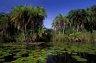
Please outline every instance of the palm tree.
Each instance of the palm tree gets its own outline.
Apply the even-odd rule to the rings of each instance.
[[[9,37],[9,31],[8,30],[9,26],[9,22],[10,22],[8,14],[2,13],[0,13],[0,39],[3,38],[1,39],[7,40]]]
[[[70,23],[68,17],[66,16],[64,16],[63,21],[64,25],[63,26],[63,33],[65,33],[65,30],[70,27]]]
[[[14,7],[12,10],[12,11],[10,15],[12,24],[14,24],[15,27],[19,30],[23,32],[24,34],[25,40],[26,38],[25,34],[26,32],[26,22],[27,22],[25,18],[26,18],[27,14],[26,7],[22,6],[17,6],[19,7]]]
[[[58,31],[62,28],[63,24],[62,25],[63,19],[63,15],[59,14],[60,15],[57,15],[52,24],[53,28],[57,31]]]
[[[26,40],[26,32],[31,30],[31,32],[33,35],[33,37],[35,33],[35,36],[39,36],[38,35],[38,30],[43,28],[43,21],[46,15],[46,13],[43,7],[39,7],[39,6],[32,8],[34,7],[28,6],[29,7],[21,6],[17,6],[19,7],[14,7],[12,11],[10,17],[11,15],[11,21],[17,29],[23,32]],[[36,37],[36,38],[37,38],[38,37]]]
[[[72,26],[74,26],[73,29],[73,31],[75,26],[77,30],[77,33],[81,27],[82,27],[84,22],[85,22],[86,12],[84,9],[79,9],[77,10],[71,10],[68,15],[68,17],[70,21]]]
[[[34,27],[33,25],[35,36],[37,35],[37,40],[41,39],[39,38],[42,37],[43,32],[44,34],[43,26],[44,28],[43,21],[45,19],[46,15],[45,9],[43,7],[37,6],[38,7],[34,7],[34,14],[33,18],[34,16],[33,22],[34,20]]]
[[[84,24],[85,24],[84,27],[85,25],[85,29],[86,29],[92,33],[93,31],[91,30],[96,29],[96,5],[94,5],[91,7],[86,9],[86,14],[87,14],[86,16],[86,20]]]
[[[68,18],[66,17],[68,16],[64,16],[60,14],[58,15],[57,15],[52,24],[53,28],[57,31],[62,31],[64,33],[67,26],[69,22]]]
[[[91,22],[93,26],[92,25],[93,29],[96,29],[95,27],[96,25],[96,5],[92,5],[94,6],[90,7],[89,12],[90,10],[90,14],[91,20],[90,18],[91,21],[89,22]]]

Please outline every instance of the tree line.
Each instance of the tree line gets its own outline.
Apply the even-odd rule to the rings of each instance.
[[[84,30],[86,30],[92,33],[94,29],[95,31],[96,29],[96,5],[94,5],[89,8],[83,9],[78,9],[69,11],[69,13],[65,16],[62,14],[57,15],[55,19],[53,21],[52,25],[52,29],[48,29],[44,27],[43,22],[44,20],[47,16],[45,9],[43,7],[39,6],[34,7],[30,6],[17,6],[12,8],[11,12],[7,13],[0,13],[0,41],[3,42],[18,42],[22,41],[29,42],[38,42],[45,41],[43,42],[49,41],[51,40],[54,34],[53,32],[59,33],[68,34],[76,32],[80,32]]]
[[[18,7],[14,7],[11,12],[6,14],[7,13],[0,13],[0,41],[27,41],[25,40],[32,41],[37,41],[41,40],[42,42],[43,38],[43,34],[45,33],[44,30],[43,20],[45,19],[46,15],[45,9],[42,7],[38,6],[34,7],[30,6],[16,6]]]
[[[65,16],[61,14],[57,15],[52,24],[54,30],[57,31],[65,33],[65,31],[71,28],[72,30],[77,32],[81,31],[85,29],[90,32],[92,33],[94,29],[95,31],[96,29],[96,5],[91,6],[90,8],[82,9],[77,9],[69,11],[70,12],[66,15],[68,16]]]

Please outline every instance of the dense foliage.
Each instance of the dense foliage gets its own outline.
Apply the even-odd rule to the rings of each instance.
[[[76,30],[78,32],[79,31],[83,31],[81,30],[85,29],[91,32],[94,30],[95,30],[96,26],[96,19],[95,14],[96,16],[95,12],[96,14],[96,6],[95,5],[91,7],[86,9],[78,9],[69,11],[68,15],[66,16],[60,14],[56,16],[56,18],[54,20],[52,25],[53,25],[54,30],[58,30],[56,31],[60,30],[58,31],[64,30],[65,30],[67,29],[65,28],[70,29],[70,27],[74,30],[72,31]],[[63,32],[65,31],[61,31]]]
[[[14,41],[12,42],[19,41],[42,41],[44,39],[43,36],[45,32],[43,22],[44,18],[45,20],[46,14],[46,13],[43,7],[38,7],[40,6],[34,7],[30,6],[26,7],[28,6],[17,6],[19,7],[14,7],[10,13],[6,14],[1,13],[0,16],[0,27],[1,25],[0,29],[0,33],[1,37],[0,42],[2,38],[2,41],[7,42]]]
[[[83,39],[78,36],[84,34],[82,33],[87,33],[88,31],[92,33],[94,33],[94,30],[96,30],[96,5],[95,5],[91,7],[86,9],[78,9],[69,11],[68,15],[65,16],[61,14],[57,15],[52,24],[53,29],[49,29],[45,28],[43,22],[47,15],[46,16],[46,12],[44,8],[40,6],[33,7],[31,6],[21,6],[13,7],[11,11],[12,12],[6,13],[0,13],[0,41],[3,42],[39,42],[54,41],[52,42],[57,41],[65,41],[63,40],[67,41],[70,41],[72,38],[73,42],[76,38]],[[86,36],[87,38],[87,35]],[[61,38],[58,38],[59,37]]]
[[[82,9],[72,10],[65,16],[62,14],[57,15],[52,24],[53,29],[49,29],[45,28],[43,22],[47,15],[46,16],[46,12],[44,8],[40,6],[33,7],[31,6],[19,6],[12,8],[11,12],[7,13],[0,13],[0,58],[0,63],[54,63],[63,63],[61,62],[70,63],[95,63],[96,61],[96,5],[86,9]],[[11,43],[8,42],[13,42],[14,43]],[[9,43],[3,43],[6,42],[7,42]]]
[[[88,43],[82,43],[84,44],[80,43],[79,44],[77,43],[70,43],[66,42],[64,43],[60,43],[53,45],[55,46],[44,48],[42,49],[38,48],[34,50],[29,50],[25,48],[27,47],[23,44],[19,44],[18,46],[18,43],[9,43],[3,44],[5,43],[0,43],[0,63],[52,63],[52,59],[54,63],[58,62],[58,63],[62,62],[65,63],[63,62],[71,63],[75,62],[73,63],[80,63],[78,62],[83,63],[87,63],[87,62],[91,63],[95,63],[96,59],[95,61],[96,57],[96,45]],[[91,55],[93,56],[90,56]]]
[[[54,19],[52,24],[53,28],[55,31],[54,35],[53,36],[53,40],[52,38],[53,42],[57,42],[55,41],[59,42],[64,42],[65,41],[70,42],[71,41],[72,42],[80,40],[78,41],[82,42],[86,41],[84,42],[88,41],[86,42],[93,42],[91,41],[96,42],[95,36],[96,38],[95,34],[96,26],[96,5],[93,6],[89,7],[91,8],[81,9],[77,9],[69,11],[69,13],[65,16],[61,14],[57,15],[55,19]]]

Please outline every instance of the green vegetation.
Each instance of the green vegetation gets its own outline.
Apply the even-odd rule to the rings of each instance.
[[[47,15],[46,16],[46,12],[44,8],[39,6],[34,7],[30,6],[19,6],[12,8],[11,12],[9,13],[0,13],[0,41],[3,42],[52,42],[59,41],[57,42],[66,41],[75,41],[76,38],[77,40],[77,38],[81,40],[81,42],[84,41],[92,42],[91,39],[93,39],[93,42],[96,42],[96,39],[94,38],[96,34],[95,35],[96,31],[95,33],[96,27],[96,21],[95,23],[96,17],[95,18],[96,13],[95,8],[96,10],[96,5],[93,6],[89,8],[85,9],[82,9],[72,10],[68,13],[69,14],[65,16],[61,14],[57,15],[55,19],[53,20],[52,27],[53,27],[52,29],[48,29],[44,27],[43,22]],[[58,38],[59,37],[61,38]]]
[[[2,43],[5,45],[0,45],[1,49],[0,50],[0,62],[3,62],[1,63],[5,62],[14,63],[19,63],[17,62],[22,63],[24,62],[25,63],[34,63],[38,62],[42,63],[46,63],[48,57],[46,56],[51,55],[57,55],[62,54],[71,55],[69,56],[73,59],[70,59],[74,62],[81,62],[81,63],[85,62],[86,63],[89,57],[90,59],[90,56],[87,56],[91,54],[95,57],[96,55],[96,45],[93,46],[92,44],[80,44],[79,47],[77,43],[69,43],[65,42],[67,43],[63,43],[63,45],[59,45],[61,44],[57,45],[59,46],[55,45],[51,47],[49,47],[44,49],[40,49],[30,50],[26,49],[25,46],[23,47],[19,45],[12,44],[12,42],[9,46],[9,44],[6,44]],[[89,47],[92,46],[94,47]]]
[[[72,10],[65,16],[61,14],[57,15],[52,24],[52,29],[49,29],[45,28],[43,22],[47,15],[45,10],[43,7],[39,6],[34,7],[30,6],[19,6],[12,8],[11,12],[7,13],[0,13],[0,63],[48,63],[46,62],[50,61],[49,56],[56,57],[58,60],[58,57],[56,56],[63,56],[64,60],[62,61],[65,61],[69,63],[68,61],[70,60],[70,62],[75,63],[95,63],[96,53],[96,5],[86,9],[82,9]],[[59,61],[61,60],[60,57],[59,57]]]
[[[76,62],[81,63],[87,63],[87,60],[83,58],[82,58],[79,56],[72,56],[75,62],[73,63],[78,63]]]
[[[63,40],[61,39],[66,40],[68,41],[69,40],[75,41],[76,38],[80,39],[82,43],[82,41],[85,42],[83,41],[88,42],[86,41],[91,42],[92,42],[93,39],[93,42],[96,42],[95,39],[96,41],[95,37],[96,31],[95,33],[96,27],[96,19],[95,14],[96,16],[95,12],[96,14],[95,8],[96,10],[96,6],[95,5],[89,8],[85,9],[83,9],[72,10],[67,14],[69,15],[65,16],[61,14],[57,15],[52,24],[53,28],[54,29],[56,33],[54,35],[57,37],[52,40],[56,39],[55,40],[55,41],[60,40],[59,42],[60,42]],[[58,38],[59,37],[61,38]]]

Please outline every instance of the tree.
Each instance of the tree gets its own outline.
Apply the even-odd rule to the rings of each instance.
[[[85,29],[86,29],[92,33],[94,29],[95,31],[96,29],[96,5],[93,6],[84,10],[86,10],[86,13],[84,25]]]
[[[96,30],[96,5],[93,5],[93,6],[89,8],[90,14],[91,20],[90,18],[91,28]]]
[[[58,15],[57,15],[52,24],[53,28],[57,31],[60,31],[64,33],[66,28],[67,28],[68,24],[69,24],[69,20],[68,20],[67,16],[64,16],[60,14]]]
[[[13,8],[10,16],[11,16],[11,21],[17,29],[23,32],[25,37],[25,39],[26,41],[26,37],[28,33],[25,32],[30,31],[32,32],[29,32],[33,35],[30,35],[34,38],[31,40],[36,41],[37,40],[39,31],[40,30],[43,28],[43,20],[45,19],[46,13],[43,7],[38,7],[40,6],[35,7],[27,6],[29,7],[25,6],[17,6],[19,7],[15,7]],[[34,37],[35,34],[35,39]]]
[[[83,25],[84,27],[84,22],[86,22],[86,20],[85,20],[87,16],[86,11],[83,9],[79,9],[75,10],[71,10],[68,15],[69,21],[70,19],[71,24],[73,27],[74,30],[74,26],[77,30],[77,33],[80,29],[80,27],[81,29]]]
[[[1,39],[6,42],[11,40],[8,39],[11,37],[9,29],[10,27],[10,19],[9,14],[1,13],[0,14],[0,39]]]
[[[33,14],[30,14],[31,18],[31,22],[30,20],[31,24],[30,23],[31,27],[31,33],[33,36],[31,37],[35,38],[31,40],[36,41],[37,41],[41,39],[42,37],[43,32],[44,34],[43,26],[44,28],[43,21],[45,19],[46,15],[45,9],[43,7],[37,6],[38,7],[34,7],[33,10]]]

